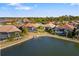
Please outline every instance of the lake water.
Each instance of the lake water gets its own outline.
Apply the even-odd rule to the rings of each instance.
[[[4,56],[79,56],[79,44],[74,43],[62,40],[60,40],[50,37],[40,37],[38,38],[29,40],[20,44],[14,46],[1,50],[1,55]]]

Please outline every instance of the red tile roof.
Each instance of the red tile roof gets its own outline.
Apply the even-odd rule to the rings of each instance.
[[[23,27],[34,27],[34,24],[32,23],[28,23],[23,25],[25,26]]]
[[[65,24],[63,27],[66,29],[72,29],[73,31],[74,27],[73,25]]]
[[[16,26],[12,25],[2,25],[4,26],[0,26],[0,32],[21,32],[21,30],[19,30]]]
[[[28,19],[23,19],[23,22],[32,22]]]
[[[73,30],[75,27],[72,25],[68,24],[65,24],[61,25],[57,25],[57,27],[63,29],[61,28],[66,29]]]
[[[0,19],[0,22],[14,22],[16,20],[6,19],[7,20],[2,19],[1,21]]]

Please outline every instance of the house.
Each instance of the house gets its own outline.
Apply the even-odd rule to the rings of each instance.
[[[62,27],[64,26],[57,26],[54,28],[52,29],[56,32],[54,33],[58,35],[66,36],[66,33],[64,28]]]
[[[0,19],[0,24],[11,24],[16,21],[12,19]]]
[[[64,24],[63,27],[64,29],[71,30],[71,31],[74,30],[75,26],[68,24]]]
[[[33,21],[28,20],[30,19],[24,18],[23,21],[23,23],[31,23]]]
[[[46,24],[45,23],[45,28],[46,30],[53,29],[56,25],[51,22],[50,22]]]
[[[47,27],[49,27],[53,28],[57,25],[55,25],[51,22],[48,23],[44,25]]]
[[[2,25],[4,26],[0,26],[0,40],[2,40],[10,38],[15,38],[16,39],[20,38],[21,29],[20,31],[16,26],[12,25]]]
[[[66,35],[68,32],[73,30],[74,28],[74,27],[68,24],[59,24],[61,25],[57,25],[53,30],[54,30],[56,34],[61,35],[67,36]]]
[[[68,24],[64,24],[62,25],[57,25],[55,28],[55,30],[56,34],[61,35],[63,35],[67,37],[72,37],[72,36],[74,32],[73,32],[75,28],[73,25]]]
[[[23,25],[23,27],[28,29],[29,32],[33,32],[36,31],[36,27],[34,23],[27,23]]]

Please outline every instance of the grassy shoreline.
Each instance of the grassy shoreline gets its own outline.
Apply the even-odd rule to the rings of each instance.
[[[69,42],[79,43],[79,40],[74,40],[70,38],[62,37],[63,36],[53,35],[45,32],[43,33],[30,33],[27,35],[22,39],[13,41],[0,43],[0,49],[5,49],[5,48],[13,46],[21,43],[31,39],[35,36],[37,37],[46,36],[52,37],[55,38],[62,40],[71,41]]]

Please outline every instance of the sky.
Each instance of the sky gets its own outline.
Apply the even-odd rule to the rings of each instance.
[[[52,17],[52,16],[55,17],[65,15],[79,16],[79,4],[77,3],[0,3],[0,17],[47,17],[45,16]]]

